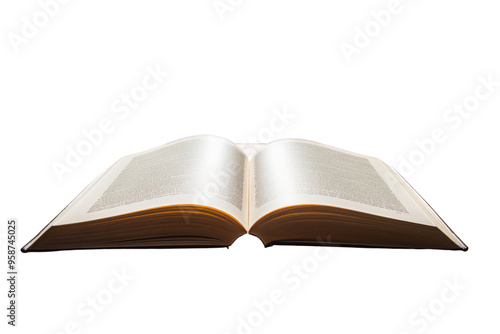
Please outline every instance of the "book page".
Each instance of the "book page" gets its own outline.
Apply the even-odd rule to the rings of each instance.
[[[294,139],[286,139],[271,143],[256,154],[251,161],[250,194],[250,226],[264,215],[277,209],[292,205],[317,204],[332,206],[428,225],[435,225],[432,221],[398,180],[388,166],[377,159],[338,149],[325,145],[309,141]]]
[[[103,218],[157,207],[180,204],[194,204],[212,207],[223,211],[238,219],[246,229],[248,216],[248,192],[249,162],[244,152],[233,143],[225,139],[212,136],[195,136],[173,142],[157,148],[122,158],[95,181],[80,195],[54,220],[53,225],[65,224]]]

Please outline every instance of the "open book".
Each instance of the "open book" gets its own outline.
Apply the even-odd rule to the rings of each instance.
[[[286,139],[266,144],[235,144],[225,139],[212,136],[196,136],[183,139],[143,152],[122,158],[96,179],[23,248],[23,252],[75,249],[116,248],[223,247],[228,247],[241,235],[248,233],[258,237],[266,247],[274,245],[311,245],[468,250],[466,246],[423,199],[395,170],[374,158],[349,152],[306,140]]]

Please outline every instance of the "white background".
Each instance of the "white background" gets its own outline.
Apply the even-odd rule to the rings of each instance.
[[[494,1],[401,1],[399,12],[348,62],[341,50],[341,42],[353,44],[357,29],[373,26],[371,12],[387,9],[389,1],[276,1],[248,0],[228,2],[232,9],[220,16],[210,1],[72,1],[61,6],[45,25],[16,49],[11,42],[13,35],[22,36],[23,16],[30,21],[42,10],[38,1],[3,2],[0,6],[1,171],[0,208],[3,263],[5,259],[6,220],[12,216],[19,220],[19,247],[25,244],[101,172],[122,156],[195,134],[213,134],[241,142],[257,137],[257,141],[289,137],[303,138],[378,157],[397,167],[401,158],[417,154],[415,141],[427,139],[436,128],[444,129],[447,135],[407,178],[470,248],[469,252],[335,248],[318,262],[311,247],[273,247],[265,249],[257,238],[245,235],[227,249],[73,251],[19,254],[19,314],[17,329],[6,325],[6,282],[2,279],[2,332],[15,333],[252,333],[471,333],[480,329],[498,330],[499,274],[497,270],[499,225],[498,208],[500,182],[498,161],[500,86],[456,128],[442,119],[448,109],[474,95],[480,76],[500,81],[499,7]],[[59,181],[51,164],[64,161],[68,146],[74,148],[85,138],[82,131],[95,129],[107,117],[115,126],[74,169]],[[111,110],[113,102],[142,83],[148,66],[170,72],[168,77],[122,120]],[[92,320],[76,311],[95,296],[112,298]],[[115,271],[125,270],[132,278],[118,294],[107,291]],[[269,299],[274,289],[282,292],[284,300],[264,316],[255,305]],[[276,111],[286,109],[296,117],[275,131],[268,130]],[[289,269],[304,266],[311,273],[299,279]],[[447,282],[460,284],[457,294],[447,290]],[[418,314],[430,308],[430,321]]]

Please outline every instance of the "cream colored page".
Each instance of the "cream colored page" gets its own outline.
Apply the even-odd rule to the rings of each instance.
[[[377,159],[357,154],[309,141],[293,139],[286,139],[269,144],[251,159],[250,194],[250,226],[265,214],[280,208],[292,205],[315,204],[334,206],[407,221],[429,225],[434,225],[432,221],[398,180],[386,165]]]
[[[176,141],[157,148],[122,158],[91,185],[62,212],[52,224],[57,225],[92,220],[156,207],[179,204],[195,204],[208,206],[227,212],[247,227],[248,209],[248,188],[249,162],[243,151],[226,139],[210,136],[196,136]]]

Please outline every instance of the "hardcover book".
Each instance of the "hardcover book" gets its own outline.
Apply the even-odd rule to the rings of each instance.
[[[26,252],[80,249],[130,248],[228,247],[240,236],[248,233],[259,238],[266,247],[274,245],[301,245],[468,250],[466,246],[429,205],[394,169],[375,158],[300,139],[285,139],[266,144],[239,144],[214,136],[196,136],[175,141],[154,149],[121,158],[87,187],[21,250]]]

